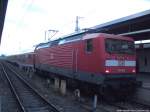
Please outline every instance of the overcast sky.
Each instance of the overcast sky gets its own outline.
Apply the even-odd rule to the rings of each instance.
[[[55,37],[55,38],[60,36],[63,35],[74,32],[75,26],[75,17],[78,16],[82,17],[79,22],[79,25],[81,29],[90,27],[110,21],[116,19],[130,15],[136,13],[150,9],[150,0],[9,0],[6,15],[4,27],[2,36],[2,40],[0,48],[0,54],[4,54],[8,55],[13,54],[25,52],[27,51],[35,45],[41,42],[44,42],[45,36],[45,31],[47,31],[47,38],[51,36],[53,34],[48,32],[47,30],[51,29],[55,30],[59,30],[59,32]]]

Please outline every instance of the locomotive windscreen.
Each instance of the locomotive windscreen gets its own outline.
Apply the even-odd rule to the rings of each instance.
[[[134,42],[125,40],[111,39],[106,39],[105,42],[105,47],[107,52],[110,53],[125,54],[135,54]]]

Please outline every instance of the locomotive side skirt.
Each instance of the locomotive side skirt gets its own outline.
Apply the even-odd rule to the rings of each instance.
[[[87,72],[80,71],[76,72],[73,71],[69,69],[66,69],[52,66],[44,64],[38,64],[34,67],[36,67],[36,69],[46,71],[48,72],[58,74],[56,75],[52,75],[52,77],[58,76],[63,77],[74,79],[82,81],[93,84],[97,85],[101,85],[102,84],[107,83],[107,81],[115,79],[121,80],[119,79],[126,80],[126,82],[130,81],[130,80],[134,81],[136,78],[137,77],[133,74],[115,74],[117,75],[113,74],[113,75],[104,74],[98,73],[100,74],[95,74]]]

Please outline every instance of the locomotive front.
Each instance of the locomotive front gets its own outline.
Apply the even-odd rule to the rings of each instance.
[[[136,58],[135,54],[134,41],[130,40],[126,40],[116,39],[108,38],[106,39],[105,40],[105,48],[106,54],[105,58],[106,56],[105,65],[105,73],[109,74],[110,73],[114,74],[112,73],[119,74],[117,73],[125,74],[129,73],[130,74],[135,74],[136,72]]]
[[[127,94],[132,93],[134,92],[136,87],[141,83],[136,80],[136,55],[134,45],[134,40],[133,40],[130,38],[126,37],[122,37],[118,36],[118,37],[109,38],[105,38],[104,40],[105,52],[104,72],[105,76],[105,83],[109,89],[109,91],[111,87],[113,91],[116,90],[117,90],[120,95],[120,93]],[[115,93],[117,93],[116,91]]]

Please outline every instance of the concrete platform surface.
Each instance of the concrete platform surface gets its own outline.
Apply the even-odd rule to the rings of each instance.
[[[137,79],[138,81],[142,81],[143,82],[142,86],[145,88],[150,88],[150,73],[138,73],[137,75]]]

